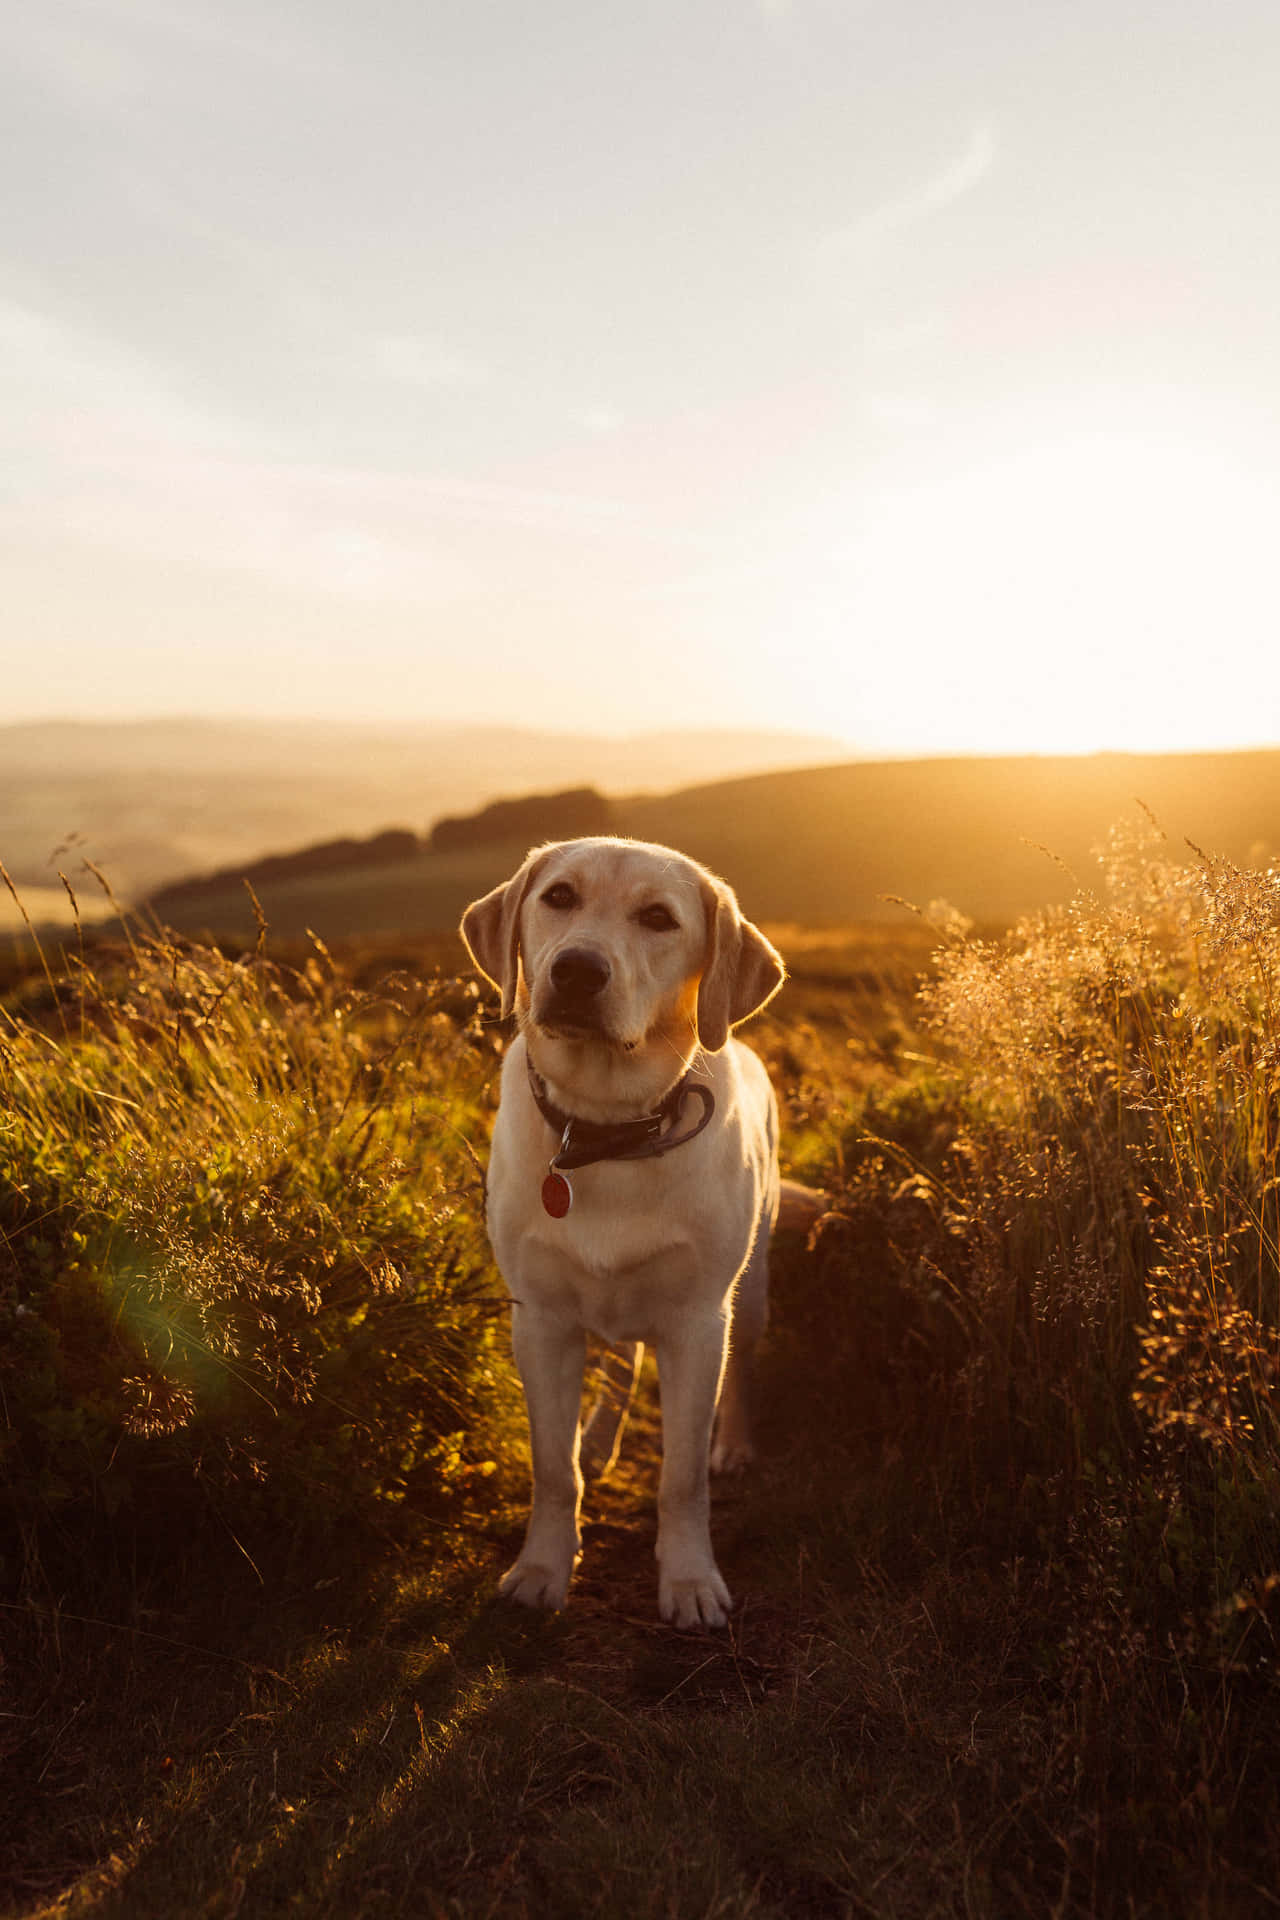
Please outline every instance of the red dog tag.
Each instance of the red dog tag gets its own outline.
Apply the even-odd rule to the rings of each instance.
[[[573,1198],[570,1183],[564,1175],[556,1170],[551,1170],[543,1181],[541,1189],[542,1203],[546,1212],[555,1219],[563,1218],[571,1208]]]

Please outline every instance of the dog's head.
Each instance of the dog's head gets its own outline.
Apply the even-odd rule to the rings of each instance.
[[[595,1049],[664,1068],[665,1080],[701,1046],[712,1053],[725,1045],[731,1028],[764,1005],[785,977],[782,959],[757,928],[741,916],[732,889],[696,863],[664,846],[599,837],[535,848],[513,878],[467,908],[461,933],[478,967],[501,988],[504,1015],[514,1010],[530,1044],[562,1061],[565,1049]]]

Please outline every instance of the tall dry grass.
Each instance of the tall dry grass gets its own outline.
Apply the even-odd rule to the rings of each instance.
[[[782,1260],[771,1354],[775,1394],[804,1459],[821,1460],[825,1496],[812,1549],[834,1590],[855,1594],[880,1581],[907,1607],[924,1591],[932,1619],[982,1589],[985,1606],[960,1632],[938,1629],[954,1672],[966,1658],[1000,1680],[985,1708],[1027,1707],[1024,1723],[993,1756],[983,1853],[1009,1898],[991,1911],[1255,1913],[1280,1874],[1280,1772],[1274,1760],[1280,1594],[1280,1182],[1280,876],[1170,845],[1147,818],[1110,836],[1093,886],[994,939],[952,921],[927,977],[900,1075],[831,1102],[833,1208],[804,1264]]]
[[[1092,1374],[1119,1421],[1126,1394],[1151,1433],[1180,1432],[1235,1456],[1274,1457],[1279,1205],[1276,1171],[1280,1100],[1280,874],[1246,870],[1204,854],[1176,860],[1153,822],[1112,834],[1096,891],[1082,892],[1068,909],[1022,923],[1008,942],[960,942],[942,954],[927,999],[930,1019],[964,1088],[951,1162],[979,1256],[987,1355],[1011,1387],[1042,1405],[1057,1395],[1077,1401]]]
[[[272,1530],[362,1520],[412,1497],[429,1503],[465,1482],[500,1446],[507,1383],[483,1238],[478,1103],[495,1055],[474,991],[451,980],[392,977],[366,993],[341,976],[319,940],[296,967],[267,958],[262,945],[238,957],[134,930],[123,944],[85,943],[41,960],[0,1010],[0,1506],[15,1529],[5,1572],[28,1583],[60,1541],[93,1553],[142,1537],[159,1553],[191,1537],[202,1514],[245,1545],[254,1513]]]

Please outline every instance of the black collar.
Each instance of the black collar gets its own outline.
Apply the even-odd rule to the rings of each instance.
[[[710,1087],[686,1073],[653,1113],[638,1119],[599,1124],[565,1112],[550,1102],[545,1082],[527,1060],[530,1090],[542,1116],[561,1138],[560,1149],[550,1163],[553,1170],[564,1172],[602,1161],[656,1158],[691,1140],[709,1124],[716,1105]],[[664,1125],[676,1122],[689,1094],[700,1097],[704,1111],[696,1123],[684,1132],[663,1134]]]

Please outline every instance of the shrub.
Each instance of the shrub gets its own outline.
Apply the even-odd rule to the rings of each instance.
[[[849,1258],[872,1272],[861,1335],[878,1366],[886,1421],[938,1440],[939,1471],[958,1479],[967,1464],[984,1499],[996,1484],[1056,1483],[1068,1506],[1111,1460],[1145,1458],[1175,1505],[1210,1501],[1194,1524],[1198,1537],[1215,1540],[1212,1580],[1223,1594],[1274,1570],[1280,1551],[1274,1492],[1280,1484],[1280,1180],[1280,877],[1201,854],[1179,863],[1152,825],[1114,832],[1101,859],[1101,886],[993,941],[959,935],[939,953],[923,997],[940,1059],[895,1093],[872,1100],[845,1144],[852,1172],[839,1214],[818,1242],[819,1270],[847,1289]],[[875,1395],[860,1401],[860,1418],[874,1418]]]
[[[237,960],[159,937],[72,955],[31,1006],[0,1014],[0,1378],[6,1416],[0,1438],[0,1500],[32,1556],[41,1541],[126,1512],[156,1536],[191,1509],[260,1513],[292,1525],[442,1497],[484,1468],[493,1443],[473,1439],[508,1391],[482,1234],[482,1180],[470,1140],[496,1049],[480,1025],[475,989],[393,976],[376,995],[351,990],[320,943],[296,969],[255,953]]]

